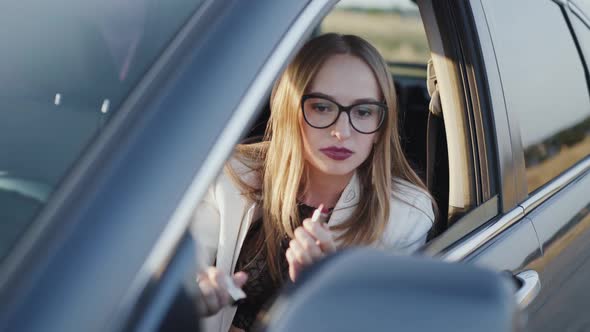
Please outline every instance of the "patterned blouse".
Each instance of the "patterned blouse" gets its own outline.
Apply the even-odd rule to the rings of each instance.
[[[280,245],[279,266],[282,277],[281,283],[277,284],[273,281],[267,266],[266,253],[263,241],[264,237],[264,230],[262,224],[262,219],[258,219],[251,224],[245,239],[236,265],[235,272],[242,271],[248,273],[248,280],[242,288],[247,296],[245,299],[241,300],[236,303],[238,307],[232,323],[234,326],[248,331],[252,326],[257,317],[262,316],[276,296],[278,291],[285,282],[289,282],[288,265],[285,254],[289,246],[290,238],[286,233],[283,237]],[[316,208],[300,203],[298,205],[298,212],[301,219],[310,218]],[[332,209],[330,209],[328,215],[331,215]]]

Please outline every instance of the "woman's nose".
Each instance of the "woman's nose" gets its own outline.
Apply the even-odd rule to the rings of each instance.
[[[331,133],[332,136],[336,137],[339,141],[343,141],[351,136],[352,129],[349,121],[348,114],[342,112],[337,121],[333,126]]]

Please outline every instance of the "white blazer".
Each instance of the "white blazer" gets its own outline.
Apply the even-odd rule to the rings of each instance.
[[[192,217],[191,231],[199,244],[198,252],[201,266],[210,266],[214,264],[220,269],[228,273],[233,272],[243,243],[251,222],[260,218],[261,212],[256,205],[247,200],[224,171],[210,187],[205,196],[196,208]],[[398,195],[404,197],[404,202],[393,195],[390,202],[390,218],[384,234],[374,246],[398,254],[411,254],[426,242],[427,233],[433,225],[434,215],[430,198],[423,190],[401,179],[396,179],[394,189]],[[340,224],[350,217],[359,200],[360,184],[356,174],[351,179],[341,195],[329,220],[329,225],[334,226]],[[237,307],[226,307],[216,314],[204,320],[205,331],[225,332],[229,330]],[[240,162],[241,166],[233,166],[243,179],[255,185],[257,180]],[[232,165],[237,164],[233,159]]]

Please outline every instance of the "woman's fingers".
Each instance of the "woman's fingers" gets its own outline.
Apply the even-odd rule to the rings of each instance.
[[[294,232],[294,237],[289,243],[289,247],[286,252],[286,257],[289,264],[289,276],[293,282],[303,268],[322,258],[327,253],[335,252],[336,247],[332,237],[332,233],[327,227],[323,227],[319,222],[312,222],[310,218],[303,221],[304,227],[298,227]]]
[[[301,267],[294,255],[292,249],[290,249],[290,248],[286,250],[286,257],[289,264],[289,276],[292,281],[295,282],[300,271],[301,271]]]
[[[309,219],[305,219],[303,222],[303,228],[311,235],[316,239],[319,246],[323,253],[332,253],[336,251],[336,246],[331,232],[326,225],[320,222],[314,222]]]
[[[199,286],[201,293],[202,304],[201,309],[200,315],[205,316],[211,315],[217,312],[221,308],[216,290],[211,283],[206,277],[204,280],[199,280]]]
[[[207,271],[208,276],[210,281],[216,292],[219,302],[219,306],[221,307],[225,306],[230,303],[230,297],[227,291],[227,287],[226,283],[225,274],[218,269],[214,267],[210,267]]]
[[[232,278],[234,282],[237,287],[241,288],[244,286],[248,279],[248,277],[247,273],[246,273],[242,271],[235,273]]]
[[[289,246],[298,263],[301,265],[308,265],[312,263],[313,262],[311,257],[302,247],[298,242],[298,241],[294,239],[290,241]]]
[[[302,227],[298,227],[295,231],[295,239],[304,251],[310,256],[313,261],[317,261],[320,258],[324,256],[322,251],[316,242],[316,239]]]
[[[199,273],[197,280],[198,285],[201,291],[201,297],[203,304],[200,310],[200,314],[204,316],[212,315],[216,313],[231,302],[231,297],[228,291],[228,286],[227,282],[233,282],[237,287],[241,288],[246,283],[248,276],[245,272],[241,271],[236,273],[230,278],[222,271],[214,267],[209,267],[206,271]]]
[[[322,258],[327,253],[331,253],[336,251],[336,246],[331,231],[324,223],[312,220],[308,218],[303,221],[303,227],[298,227],[294,232],[294,237],[289,243],[289,247],[286,252],[286,257],[289,264],[289,275],[292,281],[295,281],[300,271],[305,267]],[[319,213],[319,209],[314,212],[316,219]]]

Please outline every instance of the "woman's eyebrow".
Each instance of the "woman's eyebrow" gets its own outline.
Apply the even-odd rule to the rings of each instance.
[[[375,102],[381,102],[373,98],[361,98],[352,101],[351,105],[354,104],[363,103],[370,102],[368,103]],[[309,94],[327,98],[331,100],[336,101],[336,99],[332,96],[319,92],[310,92]]]
[[[373,98],[360,98],[362,99],[357,99],[352,102],[352,104],[363,103],[368,103],[377,102],[381,102]]]

